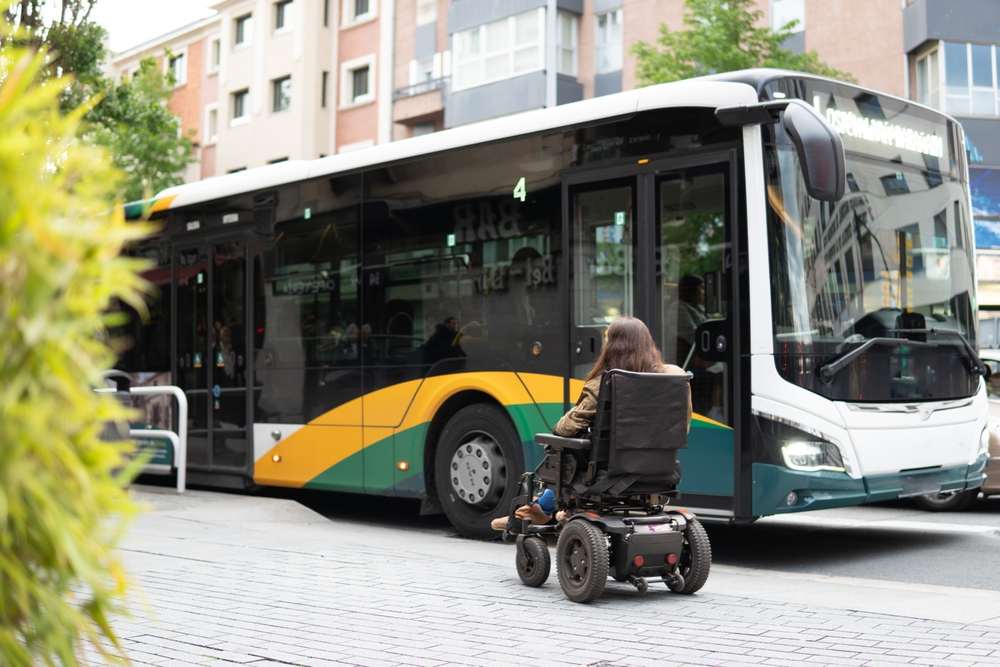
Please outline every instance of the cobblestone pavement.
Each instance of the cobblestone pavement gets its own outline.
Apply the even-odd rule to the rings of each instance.
[[[193,491],[178,497],[166,490],[137,487],[136,495],[152,509],[135,523],[124,549],[126,562],[140,593],[133,601],[134,616],[114,623],[135,665],[287,666],[352,665],[489,665],[638,667],[644,665],[920,665],[949,666],[1000,665],[1000,612],[1000,592],[973,591],[966,602],[983,609],[975,623],[927,619],[937,593],[962,599],[964,589],[851,586],[843,577],[832,583],[795,578],[796,600],[815,598],[815,604],[731,593],[767,589],[768,577],[734,568],[714,570],[703,592],[684,598],[655,585],[642,597],[629,585],[610,582],[602,598],[588,606],[569,602],[560,590],[554,568],[548,583],[537,589],[522,586],[515,572],[513,547],[417,531],[327,520],[291,501]],[[858,603],[824,608],[823,585],[854,595]],[[874,596],[884,605],[898,599],[899,610],[893,614],[863,611]]]

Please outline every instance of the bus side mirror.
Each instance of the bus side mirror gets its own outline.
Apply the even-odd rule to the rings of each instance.
[[[835,202],[843,198],[845,192],[846,176],[846,168],[843,144],[839,135],[822,117],[814,108],[798,100],[790,100],[783,113],[782,124],[794,144],[803,172],[806,189],[809,195],[817,200]]]
[[[839,135],[820,114],[815,108],[798,99],[779,99],[747,105],[716,108],[715,115],[720,124],[726,127],[739,127],[756,124],[768,124],[780,121],[793,142],[803,172],[806,189],[810,196],[821,201],[837,202],[844,197],[846,182],[846,165],[843,144]]]

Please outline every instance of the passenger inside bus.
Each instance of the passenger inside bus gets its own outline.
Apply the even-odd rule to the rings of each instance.
[[[456,358],[463,358],[467,356],[461,347],[460,342],[462,335],[459,329],[459,320],[454,317],[446,317],[442,323],[436,325],[435,331],[423,346],[423,364],[432,365],[442,360]]]
[[[685,374],[684,370],[678,366],[664,363],[660,353],[646,325],[637,318],[625,316],[614,320],[607,329],[605,342],[600,355],[586,378],[584,387],[575,405],[559,421],[553,429],[555,435],[566,437],[590,438],[589,431],[594,421],[601,381],[605,373],[614,369],[651,373]],[[530,518],[533,524],[545,523],[551,520],[551,514],[546,514],[538,501],[515,510],[515,518]],[[490,522],[493,530],[505,530],[509,517],[500,517]],[[691,390],[689,389],[687,415],[688,431],[692,415]],[[564,518],[556,514],[556,521]]]
[[[668,311],[668,318],[672,318],[676,323],[676,361],[688,370],[695,375],[691,382],[694,408],[697,412],[717,421],[722,421],[722,378],[720,365],[701,359],[696,351],[692,353],[695,343],[696,331],[708,318],[705,306],[705,294],[703,277],[689,273],[680,278],[677,288],[677,298]]]

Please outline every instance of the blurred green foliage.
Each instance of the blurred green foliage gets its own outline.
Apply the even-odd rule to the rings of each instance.
[[[768,27],[761,27],[764,15],[754,0],[685,0],[686,14],[684,20],[686,29],[671,31],[665,23],[660,25],[656,46],[640,40],[630,50],[637,58],[637,80],[644,86],[718,73],[765,67],[780,68],[816,74],[846,81],[856,82],[850,74],[829,67],[821,61],[814,50],[796,54],[782,47],[797,23],[793,21],[774,32]]]
[[[142,311],[145,283],[136,275],[143,263],[120,255],[124,245],[151,232],[145,224],[127,224],[115,201],[124,180],[105,149],[81,140],[82,117],[91,109],[87,104],[64,115],[59,104],[71,80],[51,77],[45,71],[49,56],[8,38],[0,47],[0,425],[0,663],[6,667],[80,664],[87,643],[111,662],[127,662],[108,620],[123,609],[126,581],[114,547],[134,509],[124,487],[132,468],[128,464],[130,442],[110,443],[100,440],[105,423],[127,419],[127,410],[108,395],[93,391],[115,359],[107,337],[108,327],[118,324],[108,310],[119,300]],[[10,25],[0,25],[10,38]]]

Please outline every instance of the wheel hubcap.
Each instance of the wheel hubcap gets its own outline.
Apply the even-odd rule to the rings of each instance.
[[[564,561],[570,574],[570,578],[574,583],[579,583],[586,577],[589,566],[586,550],[582,542],[578,540],[573,540],[567,547],[564,553]]]
[[[498,444],[486,435],[478,435],[472,439],[458,447],[450,461],[450,473],[452,489],[457,496],[469,505],[480,506],[489,504],[498,489],[503,491],[505,479],[505,468],[503,456]]]

